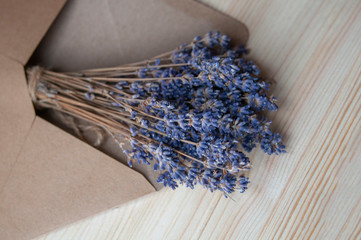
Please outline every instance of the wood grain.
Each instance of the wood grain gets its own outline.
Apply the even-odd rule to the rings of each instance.
[[[252,152],[253,166],[250,188],[243,194],[233,194],[234,201],[224,198],[218,193],[212,194],[201,188],[191,191],[182,187],[176,191],[164,189],[157,193],[44,236],[38,239],[242,239],[361,239],[361,110],[361,1],[296,1],[278,0],[272,1],[202,0],[207,4],[245,23],[250,31],[249,47],[251,51],[250,57],[259,65],[265,74],[276,82],[273,91],[279,99],[280,111],[269,116],[274,122],[274,129],[281,132],[284,137],[288,153],[277,157],[268,157],[260,151]]]

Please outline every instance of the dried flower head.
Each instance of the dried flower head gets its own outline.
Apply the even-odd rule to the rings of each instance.
[[[129,158],[128,163],[130,167],[135,163],[153,165],[155,171],[159,171],[158,182],[174,189],[183,184],[193,189],[197,183],[212,191],[220,190],[227,196],[234,191],[245,192],[249,181],[245,174],[250,168],[250,159],[241,151],[250,152],[259,144],[262,150],[268,154],[277,154],[285,152],[280,134],[271,132],[269,121],[263,115],[263,111],[277,111],[276,98],[268,96],[269,84],[260,74],[259,68],[250,60],[243,58],[248,51],[242,45],[232,50],[229,37],[218,32],[209,32],[204,37],[196,36],[190,44],[184,44],[175,50],[145,61],[113,68],[93,69],[75,73],[58,73],[43,69],[42,74],[37,74],[35,93],[37,105],[55,108],[66,113],[85,119],[106,129],[116,139],[122,137],[129,140],[132,148],[124,150]],[[29,79],[34,79],[34,69]]]

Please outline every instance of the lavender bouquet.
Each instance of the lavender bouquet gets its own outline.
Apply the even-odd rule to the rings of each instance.
[[[244,58],[248,51],[242,46],[232,49],[229,37],[218,32],[210,32],[202,37],[196,36],[191,43],[183,45],[173,51],[165,53],[148,60],[112,68],[91,69],[78,72],[60,73],[36,67],[28,69],[30,94],[36,106],[55,109],[62,112],[88,121],[105,129],[118,143],[122,137],[130,141],[132,149],[123,149],[128,157],[128,163],[130,167],[135,163],[152,165],[155,171],[159,172],[158,182],[174,189],[183,184],[193,189],[195,184],[199,184],[211,191],[219,190],[226,196],[235,191],[244,192],[249,181],[245,174],[251,168],[250,160],[242,151],[249,152],[259,144],[262,150],[268,154],[285,153],[280,134],[270,131],[270,122],[262,115],[265,110],[277,111],[276,98],[267,96],[270,84],[261,77],[259,68],[251,61]]]

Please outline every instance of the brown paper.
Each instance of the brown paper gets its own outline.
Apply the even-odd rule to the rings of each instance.
[[[37,236],[51,230],[116,206],[154,191],[153,187],[147,182],[143,176],[95,149],[42,119],[37,117],[10,175],[6,185],[0,195],[0,233],[1,239],[25,239]]]
[[[10,172],[15,162],[19,152],[25,140],[33,122],[35,115],[28,92],[23,67],[18,63],[0,55],[0,87],[1,91],[0,98],[0,164],[0,193],[6,182]]]
[[[25,64],[31,55],[52,22],[66,1],[64,0],[0,0],[0,54],[13,59],[23,64]]]
[[[197,35],[202,35],[211,30],[219,30],[228,35],[236,42],[245,43],[249,35],[244,24],[191,0],[112,0],[96,1],[78,0],[68,2],[35,53],[32,64],[37,64],[60,71],[69,71],[100,67],[109,67],[143,60],[174,49],[185,42],[189,42]]]

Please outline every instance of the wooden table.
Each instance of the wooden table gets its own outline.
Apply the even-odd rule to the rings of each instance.
[[[273,128],[283,134],[288,153],[281,156],[268,157],[260,151],[255,151],[251,156],[254,167],[250,174],[251,184],[245,194],[233,194],[234,201],[225,198],[219,193],[210,193],[200,187],[192,191],[183,187],[176,191],[164,189],[157,193],[44,236],[38,239],[361,239],[361,127],[360,123],[361,91],[361,0],[338,1],[294,1],[282,0],[270,1],[204,0],[205,3],[243,22],[248,26],[250,33],[248,44],[251,51],[250,57],[260,66],[264,73],[276,82],[273,92],[279,99],[280,110],[271,116],[274,122]]]

